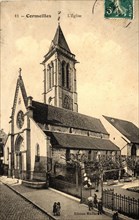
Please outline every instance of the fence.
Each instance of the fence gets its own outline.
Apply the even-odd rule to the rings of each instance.
[[[76,190],[76,184],[71,183],[61,180],[54,178],[51,177],[50,187],[51,185],[51,187],[64,192],[77,197],[80,198],[81,193],[81,189],[79,185],[78,190]]]
[[[65,181],[51,177],[50,187],[54,188],[61,191],[76,197],[80,199],[85,203],[86,203],[87,199],[90,195],[91,193],[90,189],[84,189],[84,188],[81,184],[77,186],[79,187],[77,189],[76,184]]]
[[[134,219],[139,218],[139,198],[138,200],[133,198],[127,197],[125,195],[123,196],[120,194],[119,196],[116,192],[115,194],[113,189],[112,191],[111,189],[109,190],[104,190],[103,193],[103,203],[104,207],[114,210],[118,210],[118,212],[127,216],[134,218]]]

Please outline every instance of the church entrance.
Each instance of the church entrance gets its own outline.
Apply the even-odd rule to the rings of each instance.
[[[15,145],[15,177],[19,179],[24,179],[25,173],[25,164],[26,152],[24,148],[24,141],[23,137],[19,135],[16,140]]]

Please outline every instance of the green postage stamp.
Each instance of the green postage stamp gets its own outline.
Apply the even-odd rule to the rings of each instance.
[[[132,19],[133,17],[133,0],[105,0],[105,18],[121,18]]]

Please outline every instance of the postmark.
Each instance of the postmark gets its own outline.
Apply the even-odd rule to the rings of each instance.
[[[104,13],[105,18],[120,18],[133,19],[133,0],[105,0],[105,15]]]

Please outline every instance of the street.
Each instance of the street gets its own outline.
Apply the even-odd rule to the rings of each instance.
[[[53,189],[41,189],[39,190],[31,188],[26,187],[19,183],[17,183],[17,180],[4,177],[1,177],[1,181],[7,184],[12,188],[18,192],[23,196],[28,199],[32,202],[36,204],[48,213],[53,216],[52,208],[53,207],[53,203],[56,202],[60,201],[61,205],[61,215],[59,216],[54,216],[56,219],[61,220],[94,220],[111,220],[111,217],[107,215],[103,214],[104,215],[99,215],[97,214],[97,210],[88,211],[88,207],[84,204],[80,204],[80,202],[70,198],[68,195],[66,196],[59,192]],[[1,200],[2,205],[1,206],[1,220],[16,220],[21,219],[26,220],[40,220],[47,219],[47,215],[46,218],[43,213],[42,213],[31,205],[31,204],[27,202],[14,192],[6,186],[2,184],[0,186],[2,191]],[[6,216],[5,218],[5,214],[6,212]]]
[[[13,179],[2,176],[0,179],[1,180],[0,184],[0,188],[1,194],[0,201],[1,211],[0,220],[16,220],[20,219],[27,220],[25,219],[34,220],[39,220],[48,219],[48,217],[36,207],[31,203],[35,203],[38,206],[42,208],[46,212],[53,217],[56,217],[57,220],[95,220],[110,220],[113,218],[108,215],[102,214],[104,215],[98,215],[96,209],[88,211],[88,207],[84,204],[80,204],[79,199],[72,198],[67,194],[63,194],[63,193],[51,188],[47,189],[34,189],[29,187],[25,187],[22,183],[17,182],[17,179]],[[138,184],[138,180],[131,183],[126,183],[113,186],[105,186],[105,188],[114,188],[114,191],[122,194],[122,191],[127,195],[126,193],[132,193],[128,191],[127,192],[126,187],[134,186]],[[58,202],[59,201],[61,205],[61,216],[53,216],[53,206],[54,202]],[[32,202],[30,203],[24,200],[20,195]],[[19,195],[12,191],[14,190],[20,194]],[[135,193],[134,197],[137,198],[137,193]],[[3,184],[6,183],[9,187]],[[92,196],[94,193],[92,190]],[[111,214],[113,212],[109,210]],[[12,189],[8,188],[11,187]]]
[[[28,220],[48,220],[49,218],[43,213],[38,209],[33,206],[33,205],[26,201],[21,197],[6,186],[4,184],[0,183],[0,220]]]

